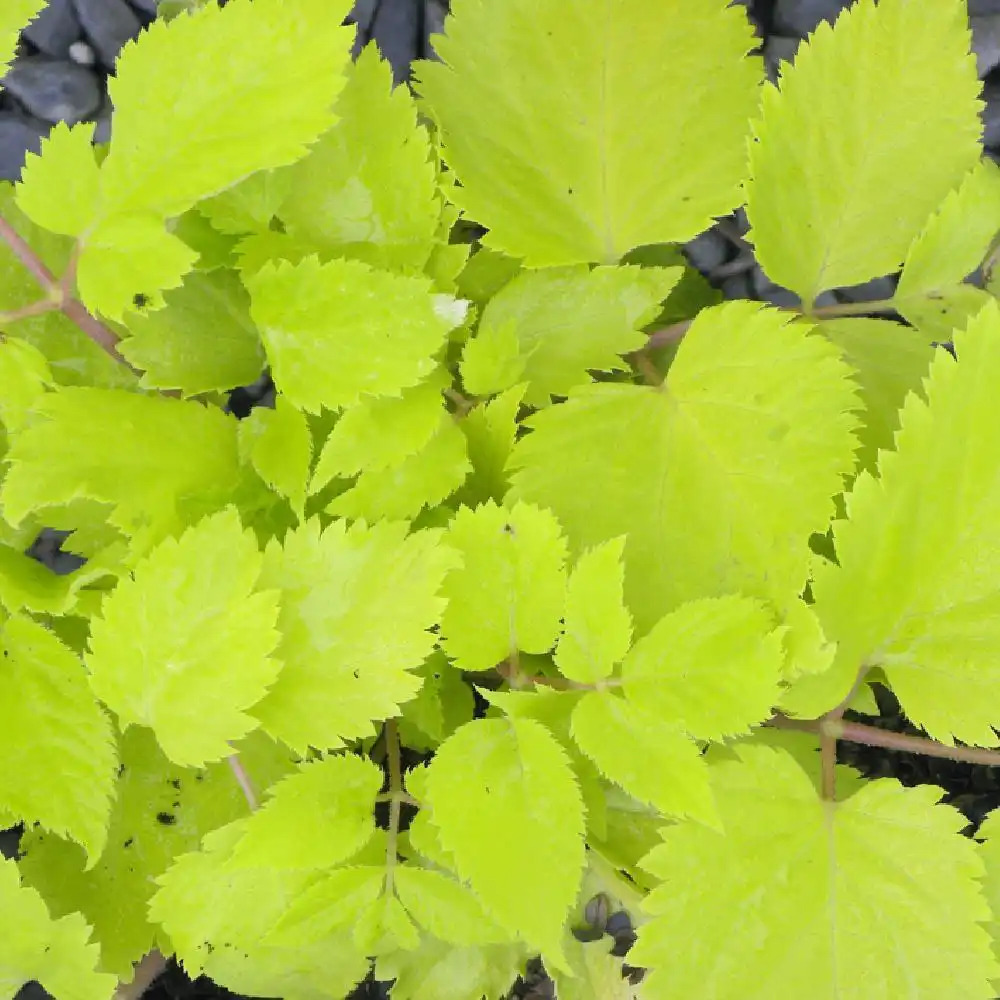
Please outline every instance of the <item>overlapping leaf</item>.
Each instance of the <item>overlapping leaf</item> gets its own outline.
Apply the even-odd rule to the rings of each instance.
[[[158,20],[122,50],[108,88],[115,111],[115,138],[102,169],[102,216],[147,212],[165,218],[178,215],[202,198],[215,194],[254,172],[295,162],[333,121],[332,104],[343,86],[350,45],[350,28],[341,25],[351,6],[348,0],[297,0],[292,11],[286,3],[253,4],[248,0],[234,0],[223,8],[210,4],[170,20]],[[198,81],[196,86],[178,87],[178,80]],[[166,113],[148,114],[156,106]]]
[[[532,406],[548,405],[551,395],[565,395],[573,387],[590,382],[589,370],[627,369],[621,356],[642,347],[646,339],[639,328],[652,320],[682,273],[678,268],[598,267],[581,266],[528,271],[512,279],[485,305],[477,335],[466,346],[462,377],[469,391],[481,396],[501,391],[522,380],[529,382],[525,401]],[[480,349],[480,337],[487,345]]]
[[[152,551],[103,601],[100,616],[92,622],[88,663],[91,688],[117,715],[123,726],[137,724],[151,727],[168,758],[183,766],[199,766],[231,754],[230,744],[256,728],[257,722],[245,711],[259,701],[280,670],[280,662],[270,657],[280,637],[275,628],[278,612],[278,593],[258,587],[263,559],[253,534],[244,530],[235,511],[231,508],[201,520],[178,540],[169,538]]]
[[[414,103],[406,86],[393,89],[391,65],[380,57],[377,47],[370,43],[348,73],[347,82],[334,107],[338,120],[312,147],[308,155],[289,170],[289,190],[279,213],[288,233],[320,249],[328,249],[395,269],[422,269],[433,248],[441,205],[436,193],[436,169],[425,127],[418,123]]]
[[[458,873],[467,880],[494,920],[540,950],[555,969],[567,966],[562,947],[563,926],[577,893],[584,860],[584,813],[582,799],[567,758],[559,743],[540,722],[523,718],[475,720],[458,730],[440,746],[427,774],[427,802],[441,842],[454,857]]]
[[[745,58],[755,43],[744,12],[717,0],[692,5],[688,0],[627,0],[610,6],[605,0],[587,0],[568,5],[558,0],[511,0],[500,5],[483,0],[455,2],[446,35],[435,40],[443,64],[424,62],[417,68],[418,86],[442,132],[445,158],[462,184],[451,195],[468,216],[489,229],[484,245],[527,260],[534,267],[586,262],[616,263],[633,246],[688,240],[738,203],[745,166],[743,147],[756,102],[761,63]]]
[[[546,653],[557,639],[565,603],[566,583],[565,567],[566,545],[559,523],[551,513],[530,504],[518,503],[507,509],[490,502],[474,510],[462,507],[449,525],[448,540],[462,555],[462,565],[448,574],[443,593],[449,601],[441,621],[442,646],[461,670],[487,670],[519,650],[531,653]]]
[[[117,763],[117,754],[110,720],[89,689],[83,663],[54,634],[25,616],[11,617],[0,630],[0,676],[5,694],[0,704],[0,754],[5,762],[3,779],[0,783],[0,806],[28,824],[39,822],[48,830],[70,837],[85,848],[91,866],[97,859],[105,844]]]
[[[824,530],[833,511],[832,498],[854,463],[856,391],[836,349],[801,323],[790,323],[775,310],[742,301],[703,311],[686,334],[662,388],[600,383],[573,391],[567,402],[534,415],[525,422],[533,431],[516,444],[508,467],[513,468],[511,496],[551,508],[568,534],[572,552],[625,533],[625,596],[639,635],[648,630],[667,612],[692,598],[743,591],[786,605],[801,592],[811,557],[807,542],[812,532]]]
[[[54,127],[42,144],[39,155],[28,152],[16,192],[17,203],[22,212],[35,223],[55,233],[77,237],[81,235],[94,217],[99,194],[100,178],[91,140],[93,128],[85,123],[71,128],[62,122]]]
[[[1000,441],[994,431],[1000,412],[995,386],[1000,376],[1000,308],[992,302],[955,339],[959,363],[943,350],[936,354],[926,386],[927,401],[912,393],[903,407],[896,452],[881,455],[878,480],[864,472],[847,498],[848,520],[835,523],[834,534],[839,565],[823,564],[814,581],[815,610],[829,639],[839,644],[832,671],[801,680],[783,702],[790,710],[815,716],[833,707],[848,691],[860,667],[882,666],[908,717],[937,740],[997,745],[993,727],[1000,718],[1000,586],[995,569],[1000,563],[1000,539],[995,528],[1000,512],[1000,489],[995,472],[1000,460]]]
[[[104,1000],[113,993],[117,984],[114,976],[96,970],[99,949],[89,942],[90,929],[80,913],[72,913],[53,920],[42,898],[34,889],[20,885],[16,863],[0,857],[0,990],[14,997],[25,984],[33,981],[61,1000]]]
[[[782,74],[779,89],[766,85],[749,152],[751,177],[747,187],[747,213],[757,257],[770,278],[799,295],[808,306],[824,289],[857,284],[898,269],[929,215],[981,157],[980,87],[972,54],[966,8],[959,0],[916,5],[904,0],[860,0],[832,26],[823,20]]]
[[[446,305],[455,302],[451,297],[434,295],[429,279],[378,271],[358,261],[335,259],[321,265],[317,257],[308,257],[298,264],[269,264],[246,279],[251,296],[251,314],[264,339],[276,385],[297,406],[310,412],[354,405],[364,396],[395,396],[425,379],[436,367],[433,355],[443,347],[447,332],[461,320],[453,320]]]
[[[268,547],[262,585],[281,590],[280,643],[277,653],[284,666],[278,681],[253,712],[268,732],[303,753],[309,745],[332,749],[347,739],[373,734],[373,720],[395,717],[401,705],[416,694],[422,680],[414,672],[431,652],[436,638],[427,630],[437,623],[445,603],[439,595],[445,575],[459,562],[456,552],[444,546],[442,532],[438,529],[407,534],[407,523],[381,522],[369,527],[360,521],[348,528],[342,519],[323,530],[314,518],[285,536],[282,546],[273,541]]]
[[[894,780],[872,781],[843,803],[822,802],[805,772],[785,752],[764,746],[736,748],[739,759],[713,767],[713,783],[725,830],[723,834],[684,823],[662,830],[663,841],[642,862],[660,882],[643,906],[655,919],[643,925],[628,960],[652,968],[643,985],[643,996],[655,1000],[685,996],[711,996],[721,1000],[770,1000],[778,994],[832,1000],[863,991],[866,1000],[896,1000],[901,996],[989,1000],[995,995],[988,982],[1000,972],[982,923],[990,915],[979,881],[983,868],[972,842],[957,835],[967,821],[954,809],[935,805],[942,792],[933,786],[904,789]],[[677,928],[684,928],[685,948],[677,949]]]
[[[150,730],[132,726],[121,739],[121,768],[106,847],[96,866],[86,871],[82,849],[73,844],[37,829],[27,831],[21,839],[21,875],[61,912],[80,911],[88,920],[101,947],[101,966],[127,981],[132,974],[132,965],[155,946],[167,953],[173,946],[150,922],[146,906],[155,889],[154,879],[163,874],[179,854],[197,849],[203,835],[246,814],[247,802],[226,760],[199,771],[174,765],[165,758]],[[289,754],[258,730],[234,747],[259,793],[293,768]]]
[[[251,383],[258,377],[265,363],[260,336],[249,316],[249,298],[235,271],[220,268],[207,272],[189,272],[182,286],[163,294],[164,308],[153,311],[130,309],[125,321],[130,336],[121,341],[119,351],[132,365],[143,371],[140,383],[144,388],[179,389],[187,396]]]
[[[82,496],[114,506],[111,523],[128,530],[151,524],[174,525],[187,497],[196,497],[208,507],[215,501],[220,508],[241,479],[234,421],[197,403],[112,390],[72,386],[43,397],[33,410],[39,419],[19,434],[8,456],[11,466],[0,493],[5,519],[16,525],[32,510],[67,504]],[[197,450],[189,444],[198,441]]]
[[[381,769],[368,759],[346,754],[306,764],[274,786],[269,800],[249,819],[229,861],[234,867],[260,868],[284,858],[288,867],[311,869],[329,868],[346,860],[362,848],[375,833],[374,811],[375,797],[381,788],[383,777]]]
[[[856,432],[861,445],[857,453],[858,467],[876,473],[878,450],[892,450],[899,425],[899,412],[909,391],[924,394],[923,382],[936,352],[925,332],[892,321],[872,318],[849,317],[822,321],[817,328],[820,333],[840,348],[844,359],[854,370],[864,408],[862,425]]]
[[[304,1000],[318,996],[345,995],[365,976],[369,966],[367,957],[356,948],[349,934],[331,935],[315,943],[298,941],[291,945],[278,944],[268,936],[288,909],[288,900],[299,896],[322,876],[314,871],[283,867],[280,857],[272,867],[242,868],[230,864],[231,853],[246,827],[245,819],[222,827],[205,837],[201,851],[184,855],[158,880],[160,887],[150,904],[150,918],[163,926],[186,970],[193,976],[203,972],[231,989],[250,995]]]
[[[963,282],[981,265],[1000,234],[1000,166],[985,156],[948,195],[910,247],[894,297],[898,309],[905,318],[925,332],[943,340],[949,340],[954,327],[961,326],[986,303],[989,295],[988,291]]]

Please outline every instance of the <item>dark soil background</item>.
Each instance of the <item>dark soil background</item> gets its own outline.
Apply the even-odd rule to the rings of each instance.
[[[94,123],[94,142],[108,142],[113,130],[113,114],[106,88],[119,49],[155,18],[158,0],[50,0],[40,17],[23,34],[17,58],[0,85],[0,179],[17,180],[27,151],[37,151],[42,138],[57,121]],[[964,833],[972,837],[986,814],[1000,805],[1000,776],[995,769],[840,743],[838,757],[871,777],[893,776],[906,785],[937,784],[945,791],[945,800],[961,810],[970,822]],[[372,39],[391,63],[397,83],[406,83],[413,59],[435,57],[430,36],[442,29],[448,0],[358,0],[349,19],[358,26],[354,55]],[[799,304],[790,292],[773,284],[756,264],[751,247],[745,242],[746,218],[740,210],[718,222],[684,248],[690,263],[727,299],[750,298],[787,306]],[[833,20],[852,0],[731,0],[746,7],[756,29],[769,75],[775,79],[782,61],[793,59],[800,41],[823,19]],[[1000,162],[1000,0],[967,0],[980,78],[984,81],[984,143],[987,154]],[[235,997],[204,977],[192,982],[173,961],[146,995],[153,1000],[187,1000]],[[28,552],[58,573],[72,572],[81,561],[58,547],[65,534],[45,529]],[[876,687],[880,716],[872,718],[849,713],[847,717],[889,730],[920,735],[902,713],[890,691]],[[256,405],[273,405],[273,386],[266,372],[252,385],[233,388],[227,408],[241,419]],[[892,296],[898,275],[886,275],[860,286],[826,292],[828,303],[877,301]],[[591,938],[604,933],[614,940],[614,954],[625,957],[634,937],[627,913],[600,914]],[[533,963],[511,991],[510,999],[538,1000],[554,997],[553,986],[538,963]],[[383,1000],[391,995],[390,985],[369,979],[353,992],[348,1000]],[[0,852],[15,856],[20,830],[0,832]],[[36,984],[26,985],[17,1000],[39,1000],[49,995]],[[625,965],[624,974],[636,981],[642,973]]]

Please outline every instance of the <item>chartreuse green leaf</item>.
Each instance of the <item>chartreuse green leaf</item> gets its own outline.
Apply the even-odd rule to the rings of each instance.
[[[311,143],[335,121],[331,106],[343,86],[352,29],[341,24],[350,7],[349,0],[298,0],[292,17],[285,4],[234,0],[223,8],[210,4],[169,21],[157,20],[122,51],[108,89],[115,111],[115,137],[102,169],[102,218],[133,213],[153,213],[162,219],[180,214],[202,198],[216,194],[257,171],[291,163],[303,156]],[[197,87],[177,88],[178,79],[197,80]],[[169,113],[150,116],[150,107],[169,108]]]
[[[555,737],[568,757],[576,783],[579,785],[585,808],[588,835],[596,829],[603,836],[606,805],[606,786],[596,765],[574,740],[571,734],[573,712],[581,700],[586,697],[586,692],[558,690],[543,686],[532,690],[495,690],[483,689],[479,692],[489,703],[511,717],[531,719],[542,724],[551,735]]]
[[[132,964],[157,945],[165,954],[172,951],[170,940],[150,923],[146,906],[155,889],[154,879],[163,873],[182,852],[197,850],[202,836],[219,826],[246,815],[247,804],[227,762],[218,762],[203,770],[178,767],[166,759],[148,728],[132,727],[121,737],[121,770],[105,849],[95,867],[86,871],[83,850],[76,845],[34,828],[22,836],[20,868],[24,879],[40,891],[58,912],[80,911],[90,923],[101,948],[101,967],[127,981],[132,973]],[[293,767],[289,754],[258,730],[234,747],[259,793]]]
[[[466,449],[466,440],[451,416],[442,407],[437,427],[432,436],[420,450],[402,460],[398,466],[363,472],[353,487],[335,498],[326,508],[327,512],[337,516],[373,521],[381,518],[394,519],[414,518],[423,508],[436,506],[461,486],[471,468]]]
[[[224,506],[243,476],[237,452],[236,420],[194,402],[99,388],[67,387],[38,399],[31,423],[19,432],[7,457],[11,465],[0,491],[5,520],[16,526],[32,511],[65,505],[83,497],[113,506],[108,522],[128,532],[179,529],[191,521],[183,516],[189,504],[201,504],[203,510]]]
[[[363,470],[378,471],[396,466],[425,447],[439,428],[446,411],[441,393],[448,386],[449,374],[440,366],[426,379],[414,387],[405,389],[399,395],[364,399],[347,409],[340,417],[323,444],[309,487],[310,494],[317,493],[335,477],[353,477]]]
[[[219,232],[235,236],[267,231],[273,219],[278,213],[292,186],[292,166],[270,170],[259,170],[218,194],[199,202],[197,209]]]
[[[93,125],[82,123],[71,128],[62,122],[56,124],[42,143],[39,155],[29,152],[26,156],[20,183],[15,187],[17,203],[22,212],[36,224],[55,233],[76,237],[80,236],[94,217],[100,189],[99,172],[92,143]]]
[[[11,860],[0,858],[0,992],[14,997],[26,983],[35,981],[50,994],[65,1000],[106,1000],[115,990],[118,981],[112,975],[96,971],[98,947],[89,943],[90,929],[80,913],[72,913],[53,920],[43,898],[36,890],[20,884],[17,865]]]
[[[44,354],[24,339],[6,336],[0,339],[0,383],[3,387],[3,393],[0,397],[0,420],[9,432],[17,431],[26,421],[27,415],[37,401],[53,383],[53,377]]]
[[[750,178],[746,190],[749,237],[769,278],[799,295],[807,307],[826,289],[857,284],[898,269],[929,215],[981,157],[980,85],[972,55],[966,6],[958,0],[914,5],[905,0],[860,0],[832,26],[822,21],[781,76],[780,88],[765,86],[749,149]],[[816,127],[819,122],[836,123],[836,127]],[[905,49],[894,43],[906,37]]]
[[[454,856],[458,874],[471,885],[489,915],[502,927],[540,950],[547,964],[564,969],[567,964],[562,945],[564,923],[574,902],[584,863],[584,808],[568,759],[555,737],[540,723],[528,718],[480,719],[466,724],[441,744],[427,771],[426,802],[443,846]]]
[[[527,352],[522,353],[516,325],[512,323],[480,325],[476,335],[465,343],[462,354],[460,369],[464,390],[471,396],[486,396],[506,390],[521,381],[527,391],[527,383],[523,382],[527,360]]]
[[[185,273],[194,266],[199,254],[174,234],[165,230],[160,219],[151,213],[115,217],[98,223],[89,232],[79,258],[76,277],[80,298],[90,309],[120,322],[127,309],[134,308],[137,297],[151,308],[158,309],[166,303],[162,291],[181,287]]]
[[[553,976],[559,1000],[636,1000],[639,994],[628,978],[622,974],[623,960],[610,953],[614,943],[605,937],[597,941],[584,943],[573,938],[568,944],[567,953],[573,977],[557,973]]]
[[[186,396],[248,384],[258,377],[265,364],[263,346],[249,313],[250,299],[235,270],[219,268],[207,272],[195,271],[187,274],[181,286],[163,294],[164,307],[155,311],[129,311],[124,320],[130,334],[118,344],[119,352],[135,367],[143,371],[140,385],[152,389],[179,389]]]
[[[635,643],[620,667],[624,696],[667,721],[678,724],[698,739],[716,740],[749,732],[749,727],[769,717],[777,701],[784,660],[782,633],[775,629],[768,609],[757,600],[738,595],[689,601],[660,620],[654,628]]]
[[[501,944],[509,940],[510,935],[501,929],[486,913],[481,902],[470,890],[451,877],[443,873],[410,865],[399,865],[393,870],[395,892],[413,920],[440,940],[459,946]]]
[[[251,295],[251,315],[261,332],[277,386],[293,404],[311,413],[355,405],[365,396],[398,396],[402,390],[417,385],[437,367],[433,355],[443,348],[447,332],[461,321],[451,316],[452,297],[433,293],[430,279],[378,271],[359,261],[336,259],[322,265],[314,255],[296,264],[268,264],[245,279]]]
[[[936,350],[926,332],[892,321],[872,318],[851,317],[821,321],[817,330],[841,350],[843,359],[854,371],[854,378],[860,389],[860,397],[863,407],[862,424],[856,433],[861,445],[857,452],[857,467],[876,474],[879,450],[892,450],[899,425],[899,412],[908,393],[915,392],[924,396],[923,381],[928,372]]]
[[[474,510],[462,507],[449,525],[448,541],[462,556],[462,565],[448,574],[443,591],[448,603],[440,624],[442,646],[459,669],[476,671],[489,669],[515,652],[546,653],[553,646],[559,634],[566,594],[566,544],[560,525],[552,513],[531,504],[517,503],[507,510],[490,501]]]
[[[997,851],[1000,846],[1000,812],[994,809],[981,824],[975,834],[977,840],[986,840],[978,845],[978,851],[985,868],[983,883],[984,892],[991,909],[991,918],[986,926],[992,940],[994,955],[1000,954],[1000,891],[1000,856]],[[1000,972],[993,981],[994,989],[1000,982]]]
[[[655,807],[667,816],[689,816],[718,828],[719,822],[708,780],[708,769],[697,745],[676,722],[666,720],[655,711],[648,710],[640,703],[623,699],[606,692],[588,692],[574,709],[571,726],[573,739],[607,778],[615,782],[632,796]]]
[[[307,155],[290,169],[290,187],[279,213],[287,232],[319,249],[330,250],[392,269],[419,270],[427,263],[434,244],[441,207],[436,190],[436,167],[425,127],[417,121],[416,108],[407,86],[393,87],[391,64],[381,58],[377,46],[369,44],[348,72],[347,82],[334,108],[338,121],[315,142]]]
[[[269,656],[277,644],[278,594],[258,587],[263,558],[252,533],[244,529],[234,508],[229,508],[203,519],[177,539],[167,538],[135,567],[130,578],[123,578],[102,603],[100,616],[92,622],[87,663],[93,692],[115,712],[124,727],[135,724],[151,727],[169,760],[184,766],[200,766],[231,754],[230,741],[241,739],[258,725],[245,711],[259,701],[280,670],[280,663]]]
[[[0,752],[5,760],[3,781],[0,785],[0,807],[27,823],[40,822],[46,829],[70,837],[85,848],[90,866],[94,864],[104,847],[118,760],[110,720],[88,688],[86,672],[78,657],[51,632],[27,617],[13,616],[0,628],[0,674],[5,695],[0,706]]]
[[[500,503],[509,488],[505,468],[514,444],[517,432],[517,414],[527,387],[523,383],[508,390],[472,410],[458,423],[467,440],[467,452],[473,468],[464,485],[456,495],[456,501],[471,507],[490,499]]]
[[[565,627],[554,654],[554,662],[565,677],[584,683],[593,683],[609,676],[614,666],[628,651],[632,637],[631,618],[623,602],[624,569],[622,564],[625,536],[619,537],[589,549],[578,560],[569,578],[566,594]]]
[[[682,273],[681,268],[599,267],[592,269],[580,266],[527,271],[507,283],[484,307],[477,336],[466,344],[466,355],[474,357],[479,336],[506,344],[513,338],[517,359],[496,367],[493,385],[483,372],[470,385],[470,371],[462,372],[467,388],[478,396],[505,390],[522,378],[529,386],[524,402],[536,407],[550,404],[552,395],[566,395],[573,387],[590,382],[589,370],[628,370],[621,356],[642,347],[646,339],[639,329],[654,318]]]
[[[779,995],[833,1000],[854,994],[870,1000],[897,1000],[900,996],[989,1000],[995,995],[988,982],[1000,973],[983,923],[990,915],[979,881],[983,868],[974,843],[958,835],[967,820],[948,806],[934,806],[942,791],[932,785],[905,789],[894,780],[872,781],[843,803],[821,800],[804,770],[786,753],[766,746],[737,746],[737,759],[711,768],[724,834],[683,823],[661,830],[662,841],[641,863],[660,883],[643,904],[654,919],[642,926],[628,962],[652,968],[643,985],[643,996],[655,1000],[686,996],[711,996],[720,1000],[770,1000]],[[685,947],[678,948],[678,928],[684,928]]]
[[[835,496],[854,463],[857,394],[837,349],[799,321],[792,323],[776,310],[748,302],[734,302],[702,311],[685,334],[662,388],[605,383],[574,389],[566,402],[532,415],[524,422],[532,431],[516,444],[508,467],[512,469],[510,497],[551,508],[565,529],[573,553],[625,533],[625,598],[639,636],[685,600],[740,591],[774,601],[779,608],[798,598],[810,564],[809,536],[827,528]]]
[[[949,340],[954,327],[961,326],[984,305],[990,296],[986,290],[964,283],[966,278],[982,264],[1000,231],[1000,166],[984,156],[965,176],[959,186],[950,192],[910,247],[894,297],[895,306],[905,318],[925,332],[943,340]]]
[[[287,498],[300,521],[304,520],[304,508],[306,497],[306,486],[312,454],[312,437],[305,415],[289,403],[283,395],[277,395],[274,409],[261,406],[255,407],[247,417],[240,421],[238,434],[241,452],[248,458],[263,480],[279,493]]]
[[[183,855],[157,881],[160,887],[149,904],[150,919],[163,926],[187,972],[195,977],[202,972],[233,990],[248,995],[303,1000],[346,995],[368,973],[369,959],[355,947],[350,933],[329,935],[315,942],[303,939],[284,945],[269,938],[270,932],[285,915],[290,903],[325,876],[315,871],[283,867],[280,856],[272,866],[250,868],[231,865],[231,855],[248,823],[245,818],[213,831],[204,838],[201,851]],[[357,914],[345,905],[349,920]]]
[[[457,553],[444,545],[444,534],[439,528],[409,533],[406,522],[355,523],[348,529],[343,520],[333,522],[321,534],[319,520],[313,519],[285,535],[282,545],[273,540],[266,549],[262,585],[281,590],[281,610],[278,623],[282,638],[277,653],[283,664],[282,674],[254,712],[266,731],[302,753],[310,746],[337,748],[345,740],[374,734],[373,721],[395,717],[404,703],[416,695],[422,679],[414,673],[434,648],[435,636],[427,630],[437,624],[444,606],[441,582],[458,561]]]
[[[325,872],[291,900],[285,911],[267,935],[268,942],[280,946],[292,947],[320,942],[339,933],[350,938],[350,926],[358,917],[360,913],[375,904],[381,895],[385,880],[385,868],[371,865],[350,865]]]
[[[289,867],[319,869],[331,867],[346,860],[363,847],[375,833],[374,814],[375,799],[383,782],[382,770],[369,759],[346,754],[304,764],[272,788],[269,800],[249,818],[240,841],[234,849],[230,863],[236,867],[263,867],[284,856]]]
[[[473,719],[475,704],[472,688],[464,681],[460,672],[451,665],[442,650],[434,650],[419,670],[423,683],[416,697],[402,706],[402,715],[398,720],[400,739],[406,746],[419,750],[430,751],[461,725]]]
[[[645,0],[632,0],[609,7],[605,0],[588,0],[569,6],[556,0],[519,0],[498,4],[482,0],[455,2],[445,36],[435,40],[442,63],[420,63],[417,85],[442,133],[444,157],[462,185],[452,195],[464,212],[489,230],[484,245],[524,259],[532,267],[588,262],[616,263],[633,246],[690,239],[738,203],[745,169],[744,146],[762,72],[759,60],[745,58],[755,43],[745,12],[717,0],[698,4],[669,0],[652,6]],[[662,135],[683,136],[683,142],[663,145]],[[711,80],[711,87],[691,84]]]
[[[838,644],[838,654],[830,672],[802,679],[781,702],[792,711],[814,717],[835,706],[848,692],[860,668],[882,667],[908,718],[938,741],[995,746],[998,741],[993,728],[1000,716],[1000,584],[992,568],[1000,557],[1000,540],[993,526],[1000,515],[1000,486],[994,473],[1000,460],[1000,442],[995,432],[1000,410],[995,384],[1000,377],[1000,307],[992,301],[954,339],[960,362],[943,350],[936,353],[925,388],[927,400],[911,393],[904,404],[895,451],[880,455],[879,480],[863,472],[846,499],[849,520],[834,522],[834,537],[838,562],[818,566],[813,586],[816,612],[829,639]]]
[[[401,951],[376,957],[375,974],[378,980],[393,980],[392,989],[398,1000],[484,1000],[502,1000],[509,995],[512,982],[524,971],[525,964],[532,955],[519,943],[473,947],[460,947],[425,936],[417,951]]]
[[[19,40],[20,33],[38,14],[46,4],[46,0],[9,0],[3,10],[3,15],[0,21],[0,70],[5,70],[15,55]]]

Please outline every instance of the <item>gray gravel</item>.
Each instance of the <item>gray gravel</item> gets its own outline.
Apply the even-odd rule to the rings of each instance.
[[[814,30],[823,19],[832,23],[844,8],[850,6],[850,0],[776,0],[773,14],[775,31],[780,34],[805,36]]]
[[[50,0],[49,4],[41,11],[39,15],[26,29],[23,34],[25,38],[38,48],[40,52],[58,59],[67,59],[70,46],[81,38],[82,30],[76,17],[72,0]]]
[[[71,62],[54,60],[41,56],[33,56],[16,60],[2,81],[3,87],[22,104],[27,111],[42,122],[52,124],[63,121],[70,125],[83,121],[96,112],[101,103],[102,88],[96,75],[88,69]]]
[[[77,16],[82,27],[101,64],[109,71],[113,70],[120,49],[130,40],[136,37],[142,28],[142,23],[124,0],[74,0]]]
[[[11,181],[19,179],[26,156],[28,152],[39,153],[42,139],[47,133],[47,129],[39,123],[24,119],[13,113],[0,113],[0,179]]]

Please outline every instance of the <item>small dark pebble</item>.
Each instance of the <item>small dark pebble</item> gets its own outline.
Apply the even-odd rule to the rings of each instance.
[[[15,114],[7,112],[0,112],[0,180],[15,181],[19,179],[28,153],[38,153],[41,148],[41,143],[47,132],[41,125],[31,121],[27,121]]]
[[[632,923],[631,918],[627,911],[623,910],[618,910],[611,914],[608,918],[605,925],[605,931],[612,936],[617,936],[623,932],[632,930]]]
[[[124,45],[139,34],[143,26],[133,10],[122,0],[74,0],[77,16],[85,35],[93,47],[102,65],[109,71],[113,71],[118,54]]]
[[[93,72],[78,64],[53,60],[40,56],[16,59],[2,81],[3,87],[23,105],[31,114],[45,122],[55,123],[63,121],[71,126],[84,120],[94,113],[101,104],[101,89]]]
[[[57,59],[68,59],[70,46],[81,37],[81,28],[71,0],[50,0],[34,20],[27,25],[22,35],[41,52]]]

